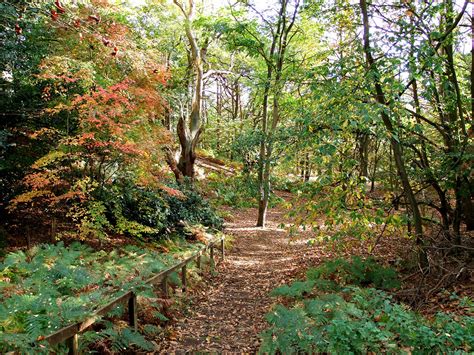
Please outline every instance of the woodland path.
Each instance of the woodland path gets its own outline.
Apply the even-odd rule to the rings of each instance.
[[[232,211],[234,217],[231,222],[226,223],[226,233],[236,236],[233,247],[227,254],[225,262],[218,265],[217,274],[210,276],[206,287],[191,296],[191,303],[187,311],[178,316],[171,328],[168,338],[159,341],[160,353],[177,353],[214,352],[224,353],[237,352],[255,353],[259,347],[259,333],[267,327],[264,317],[275,301],[268,294],[274,288],[293,279],[313,257],[306,254],[310,248],[301,240],[289,243],[288,233],[278,227],[283,222],[283,211],[272,209],[267,216],[267,228],[255,228],[256,209]]]

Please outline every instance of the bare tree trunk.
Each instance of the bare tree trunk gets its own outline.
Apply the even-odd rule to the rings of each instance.
[[[216,87],[216,129],[216,147],[219,152],[220,150],[220,124],[222,112],[222,91],[221,84],[217,80]]]
[[[425,171],[425,172],[428,177],[428,181],[433,187],[437,193],[440,201],[440,207],[438,211],[441,215],[443,229],[448,236],[450,223],[449,215],[450,207],[446,196],[446,192],[442,189],[432,171],[430,166],[430,162],[428,158],[425,141],[422,139],[420,143],[420,155],[421,165]],[[418,83],[416,79],[413,79],[412,85],[413,95],[413,103],[416,114],[415,119],[420,126],[422,122],[419,116],[422,112],[419,98],[418,87]],[[414,63],[415,63],[415,49],[414,51],[415,36],[413,32],[410,41],[410,63]],[[410,64],[410,69],[414,74],[417,69]],[[412,16],[410,19],[412,25],[415,25],[415,20]]]
[[[183,175],[181,171],[178,168],[174,157],[172,151],[168,148],[164,148],[165,158],[166,161],[170,169],[173,173],[177,182],[181,183],[183,179]]]
[[[165,107],[164,112],[163,122],[163,126],[168,130],[171,131],[171,112],[169,108],[167,107]]]
[[[375,142],[375,149],[374,153],[373,166],[371,180],[371,185],[370,192],[374,192],[375,190],[375,185],[377,169],[379,159],[379,155],[378,154],[381,144],[381,142],[376,139]]]
[[[461,244],[461,235],[460,228],[462,220],[474,222],[474,216],[471,214],[472,210],[471,189],[468,178],[463,177],[464,173],[458,157],[455,157],[463,150],[462,146],[467,144],[468,138],[468,134],[462,106],[462,101],[459,83],[454,63],[454,57],[453,34],[451,33],[443,44],[441,48],[446,56],[445,67],[448,82],[451,90],[443,91],[445,98],[448,118],[452,126],[456,130],[450,136],[450,145],[448,149],[453,155],[453,168],[456,169],[456,179],[454,188],[455,194],[455,206],[453,218],[453,231],[456,244]],[[447,28],[453,27],[454,22],[454,9],[452,0],[445,0],[445,19]],[[464,138],[463,139],[452,138],[459,136]],[[451,98],[454,93],[454,100]]]
[[[366,133],[360,133],[358,136],[359,146],[358,144],[359,151],[358,156],[359,154],[359,167],[360,165],[359,176],[362,177],[368,177],[368,157],[369,139],[369,135]]]
[[[299,7],[299,0],[296,1],[292,15],[288,16],[287,11],[287,7],[289,0],[281,0],[279,14],[276,31],[273,31],[272,45],[268,57],[266,58],[267,70],[267,80],[265,84],[262,126],[262,135],[260,149],[258,178],[259,188],[259,205],[257,222],[257,226],[264,227],[265,225],[266,215],[271,188],[270,186],[271,164],[273,145],[273,132],[275,131],[279,121],[279,96],[281,93],[281,79],[285,55],[288,43],[288,36],[293,27]],[[273,96],[272,123],[270,128],[268,125],[268,100],[270,91],[273,72],[273,67],[275,72]]]
[[[272,66],[267,65],[267,74],[263,98],[262,123],[262,135],[260,145],[258,168],[259,199],[257,225],[257,227],[264,227],[266,220],[266,213],[268,205],[268,201],[265,197],[265,181],[264,176],[266,154],[266,138],[268,127],[268,102],[271,83],[272,73]]]
[[[471,93],[471,130],[473,129],[474,125],[474,6],[471,6],[471,42],[472,40],[471,49],[471,71],[470,75],[471,83],[470,87]]]
[[[305,170],[304,181],[307,182],[308,182],[311,176],[311,164],[310,159],[308,151],[305,156]]]
[[[470,180],[469,182],[469,177],[467,177],[465,183],[467,187],[467,192],[465,195],[463,203],[464,207],[464,211],[463,212],[467,230],[470,231],[474,230],[474,204],[473,200],[474,196],[474,187]],[[474,5],[471,5],[471,38],[472,42],[471,49],[471,70],[470,77],[471,83],[470,87],[471,95],[471,117],[470,121],[471,125],[470,132],[467,133],[472,135],[474,124]],[[468,152],[471,156],[474,152],[474,149],[471,146]]]
[[[191,27],[194,16],[195,5],[193,0],[189,0],[187,8],[177,0],[173,0],[175,4],[181,11],[184,16],[184,27],[189,44],[190,50],[189,60],[191,61],[190,65],[194,72],[193,95],[191,105],[191,112],[187,118],[183,113],[178,120],[177,132],[181,148],[180,158],[177,166],[184,176],[193,179],[195,174],[194,165],[196,157],[195,150],[202,132],[202,117],[203,95],[203,80],[204,76],[202,56],[206,49],[207,45],[200,49]]]

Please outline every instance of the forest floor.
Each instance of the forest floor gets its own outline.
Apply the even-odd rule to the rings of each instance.
[[[270,210],[267,215],[267,225],[264,229],[255,227],[257,213],[256,209],[234,210],[232,221],[227,223],[225,232],[236,237],[232,248],[228,253],[224,262],[218,265],[218,272],[208,277],[208,288],[197,290],[192,295],[188,309],[173,320],[166,338],[158,341],[161,353],[213,352],[256,352],[259,347],[259,334],[266,328],[265,315],[270,309],[274,301],[269,294],[272,289],[295,278],[305,267],[309,260],[306,253],[314,249],[307,246],[302,238],[291,243],[287,232],[279,227],[284,219],[284,211],[277,209]]]

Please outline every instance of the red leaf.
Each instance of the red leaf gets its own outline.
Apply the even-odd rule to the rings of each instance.
[[[55,3],[55,5],[59,13],[63,13],[65,12],[65,8],[61,7],[63,6],[61,5],[59,0],[56,0]]]
[[[54,22],[55,21],[57,20],[59,16],[57,12],[55,10],[51,9],[51,18]]]

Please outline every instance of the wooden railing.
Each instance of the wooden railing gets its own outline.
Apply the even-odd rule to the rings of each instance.
[[[69,354],[78,354],[78,335],[85,330],[112,310],[118,305],[123,304],[128,304],[128,308],[129,322],[130,326],[137,330],[138,323],[137,314],[137,297],[135,292],[131,290],[109,302],[109,303],[99,309],[90,317],[85,320],[62,328],[44,338],[51,346],[66,342],[69,350]],[[168,279],[169,275],[181,269],[182,292],[185,292],[187,287],[187,265],[196,259],[198,269],[201,268],[201,257],[205,252],[209,250],[211,262],[211,266],[215,264],[214,255],[214,249],[219,248],[222,255],[222,260],[225,258],[224,237],[222,238],[209,244],[198,251],[191,256],[183,260],[177,264],[159,273],[145,281],[146,284],[154,285],[160,283],[165,296],[169,297]]]

